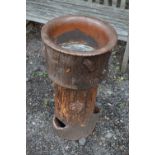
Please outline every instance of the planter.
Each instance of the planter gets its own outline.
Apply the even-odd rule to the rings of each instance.
[[[50,79],[54,82],[55,104],[55,112],[53,120],[53,126],[58,135],[66,139],[76,140],[77,139],[88,136],[93,130],[95,126],[99,113],[99,108],[95,106],[96,100],[97,88],[100,81],[106,76],[109,58],[111,53],[111,49],[115,46],[117,40],[117,36],[115,31],[110,25],[105,22],[93,18],[81,16],[63,16],[58,18],[53,19],[43,26],[41,33],[42,39],[44,43],[45,48],[44,52],[48,67],[48,74]]]

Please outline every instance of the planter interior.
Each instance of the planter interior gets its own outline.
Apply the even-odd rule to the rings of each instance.
[[[83,56],[96,55],[104,53],[112,49],[116,42],[117,38],[116,32],[115,31],[108,23],[92,18],[80,16],[63,16],[65,17],[60,17],[55,19],[51,21],[45,26],[44,26],[43,30],[46,34],[43,34],[43,38],[45,38],[47,44],[51,47],[57,50],[67,54],[70,54]]]

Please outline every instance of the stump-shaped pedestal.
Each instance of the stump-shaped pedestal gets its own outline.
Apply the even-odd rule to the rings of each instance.
[[[112,49],[116,43],[117,37],[115,30],[108,24],[102,21],[93,18],[80,16],[65,16],[56,18],[43,26],[41,34],[45,47],[44,51],[48,66],[48,73],[51,80],[55,83],[54,87],[55,97],[55,112],[53,120],[53,126],[58,135],[66,139],[76,140],[77,139],[88,136],[92,132],[94,128],[99,114],[99,110],[96,106],[96,100],[97,88],[99,83],[106,75],[109,57]]]

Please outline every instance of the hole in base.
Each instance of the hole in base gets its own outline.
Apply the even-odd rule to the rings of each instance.
[[[66,125],[56,117],[55,116],[54,121],[57,126],[57,127],[64,128]]]
[[[95,106],[93,113],[96,114],[100,112],[100,109],[99,108]]]

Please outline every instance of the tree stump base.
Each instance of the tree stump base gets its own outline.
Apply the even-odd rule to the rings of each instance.
[[[79,139],[83,137],[87,137],[88,135],[92,133],[92,132],[95,127],[96,121],[98,120],[99,112],[99,108],[95,107],[96,101],[97,87],[84,90],[78,90],[65,88],[56,84],[54,85],[55,99],[54,97],[55,103],[55,115],[53,119],[53,127],[56,133],[61,137],[65,139],[75,140]]]

